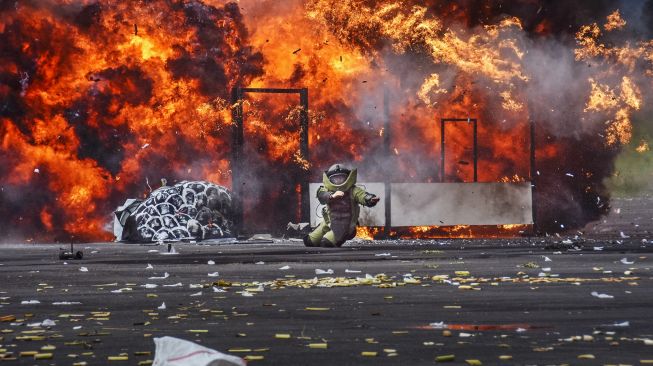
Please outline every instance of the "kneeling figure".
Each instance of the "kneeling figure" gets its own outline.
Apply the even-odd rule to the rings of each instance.
[[[333,164],[323,175],[323,185],[317,190],[317,197],[320,203],[326,205],[322,210],[323,222],[314,230],[303,239],[306,246],[315,247],[319,246],[326,247],[340,247],[345,242],[355,237],[361,205],[373,208],[379,201],[378,197],[355,185],[358,171],[354,168],[349,168],[342,164]]]

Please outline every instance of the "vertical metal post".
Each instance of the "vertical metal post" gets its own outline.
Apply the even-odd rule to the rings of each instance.
[[[441,157],[440,162],[441,166],[440,167],[440,183],[444,182],[445,178],[445,119],[441,119]]]
[[[386,87],[384,88],[383,104],[384,122],[384,132],[383,136],[384,150],[384,154],[387,161],[391,161],[392,154],[391,152],[390,140],[391,129],[390,124],[389,93]],[[385,179],[384,183],[385,191],[385,218],[384,237],[389,239],[392,226],[391,219],[391,178],[392,178],[390,174],[384,173]]]
[[[307,162],[309,162],[309,126],[308,103],[308,88],[303,88],[300,92],[300,103],[301,107],[300,116],[300,153],[303,159]],[[310,168],[309,168],[302,173],[301,182],[300,181],[302,193],[300,206],[301,208],[301,222],[310,222],[310,203],[309,190]]]
[[[539,229],[537,220],[536,199],[537,180],[536,157],[536,125],[533,116],[531,116],[530,121],[530,164],[531,186],[531,190],[532,196],[531,200],[532,208],[533,230],[533,235],[539,235]]]
[[[478,160],[477,131],[477,121],[478,120],[474,119],[473,124],[473,176],[474,182],[478,182],[477,167]]]
[[[242,230],[243,225],[242,178],[242,161],[244,136],[243,127],[243,116],[242,93],[241,88],[234,87],[231,94],[232,112],[232,162],[231,166],[232,174],[232,189],[234,196],[234,224],[236,237]]]

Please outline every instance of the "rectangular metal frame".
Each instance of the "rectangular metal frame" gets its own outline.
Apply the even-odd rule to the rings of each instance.
[[[231,92],[232,114],[233,125],[232,126],[232,160],[231,164],[232,176],[232,190],[234,194],[235,227],[238,234],[242,231],[243,225],[242,186],[241,174],[243,170],[242,162],[244,138],[244,120],[242,100],[246,93],[298,94],[299,94],[300,104],[302,108],[300,112],[300,152],[301,156],[305,161],[309,161],[309,148],[308,129],[309,125],[308,110],[308,88],[248,88],[234,87]],[[300,206],[302,222],[308,222],[310,219],[309,182],[309,176],[310,172],[306,171],[300,179],[302,193]]]
[[[445,173],[445,126],[446,122],[462,122],[473,123],[473,181],[478,182],[477,168],[478,162],[477,130],[477,119],[473,118],[462,119],[458,118],[441,118],[441,157],[440,182],[444,183]]]

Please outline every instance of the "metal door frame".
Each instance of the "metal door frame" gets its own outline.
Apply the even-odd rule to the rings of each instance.
[[[308,126],[309,128],[308,107],[308,88],[248,88],[234,87],[231,92],[232,114],[232,159],[231,163],[232,177],[232,190],[234,194],[234,221],[236,233],[241,233],[244,224],[242,194],[242,178],[243,166],[242,162],[244,139],[244,131],[243,98],[246,93],[296,94],[299,94],[299,99],[301,110],[299,115],[300,123],[300,154],[302,159],[309,162]],[[307,171],[299,178],[302,192],[300,206],[300,214],[302,221],[307,222],[310,220],[309,184],[310,172]]]
[[[478,149],[477,134],[478,132],[477,127],[478,123],[476,118],[469,118],[465,119],[457,118],[441,118],[441,151],[440,182],[444,182],[445,174],[445,126],[446,122],[462,122],[473,123],[473,181],[478,183],[478,177],[477,173],[478,165]]]

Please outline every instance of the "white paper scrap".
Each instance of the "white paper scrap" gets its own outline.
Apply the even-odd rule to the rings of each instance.
[[[169,273],[167,272],[165,272],[163,276],[159,277],[149,277],[149,279],[154,279],[156,280],[161,279],[165,279],[169,277]]]
[[[614,298],[614,296],[606,294],[601,294],[595,291],[594,291],[590,293],[592,294],[591,295],[598,298],[605,299],[610,299]]]

